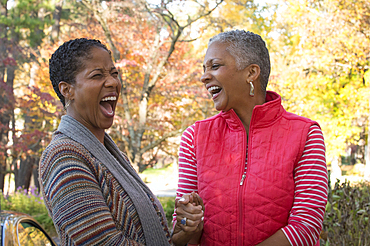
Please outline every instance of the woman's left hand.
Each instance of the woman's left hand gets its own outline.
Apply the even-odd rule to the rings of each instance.
[[[199,195],[194,193],[184,195],[181,199],[177,201],[176,208],[176,215],[177,213],[176,219],[177,221],[176,226],[180,227],[182,231],[189,232],[195,232],[203,229],[203,219],[204,213],[203,211],[204,207],[203,202]]]
[[[176,211],[176,224],[174,230],[173,238],[173,242],[177,245],[183,245],[187,243],[197,243],[200,239],[201,233],[203,229],[204,207],[203,201],[198,194],[194,193],[184,195],[182,198],[175,203]]]

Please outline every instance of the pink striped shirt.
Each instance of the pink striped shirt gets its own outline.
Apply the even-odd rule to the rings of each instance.
[[[309,130],[303,154],[300,159],[297,166],[294,170],[295,192],[293,206],[289,216],[288,225],[281,229],[288,239],[291,245],[315,245],[319,238],[326,206],[328,189],[328,180],[325,153],[325,147],[323,135],[321,129],[314,124]],[[198,192],[197,185],[197,166],[194,149],[194,124],[186,129],[182,136],[179,152],[179,179],[176,199],[180,199],[184,195],[193,191]],[[173,216],[175,221],[176,217],[176,210]]]

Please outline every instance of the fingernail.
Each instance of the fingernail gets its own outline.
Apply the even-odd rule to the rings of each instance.
[[[202,217],[201,220],[202,222],[204,219],[204,217]]]
[[[181,197],[183,198],[179,199],[179,201],[185,201],[185,198]]]

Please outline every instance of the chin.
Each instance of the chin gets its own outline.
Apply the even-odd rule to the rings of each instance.
[[[219,105],[215,103],[214,102],[214,107],[217,111],[221,111],[222,109],[223,108]]]
[[[225,108],[225,107],[220,106],[216,105],[214,106],[217,111],[227,111]]]
[[[103,121],[101,125],[100,123],[102,129],[104,129],[105,130],[110,128],[113,124],[113,117],[111,120],[104,122]]]

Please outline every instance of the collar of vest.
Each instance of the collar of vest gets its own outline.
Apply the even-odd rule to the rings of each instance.
[[[255,128],[264,127],[272,124],[281,117],[284,111],[285,111],[281,104],[281,96],[277,93],[270,91],[266,91],[266,99],[264,104],[260,105],[256,105],[253,110],[251,121],[251,127]],[[228,126],[231,130],[238,131],[244,129],[244,127],[241,121],[233,109],[228,110],[228,111],[220,113],[220,116],[224,118]]]

